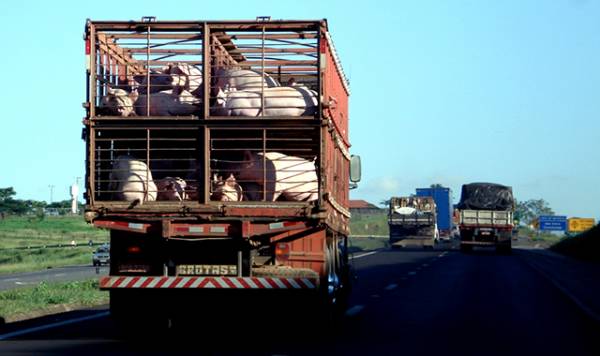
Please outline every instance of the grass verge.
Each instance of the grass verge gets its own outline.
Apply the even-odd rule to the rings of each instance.
[[[98,290],[98,280],[91,280],[57,283],[50,283],[42,282],[34,287],[21,288],[0,292],[0,321],[10,322],[23,319],[23,316],[34,314],[40,315],[50,314],[57,309],[56,306],[75,305],[83,307],[105,304],[108,302],[108,292]]]
[[[382,235],[389,236],[389,231],[387,219],[387,209],[386,211],[378,214],[367,214],[353,213],[351,219],[350,223],[350,227],[351,235]]]
[[[80,264],[90,264],[92,252],[96,249],[87,245],[90,240],[96,244],[108,242],[109,236],[108,231],[95,228],[85,222],[81,216],[47,217],[42,219],[26,216],[24,217],[10,217],[0,220],[0,274],[34,271],[49,268]],[[59,245],[70,247],[44,248],[38,248],[39,246]],[[69,246],[74,240],[76,247]]]
[[[369,251],[389,247],[388,237],[351,237],[349,240],[349,252]]]
[[[550,247],[551,250],[574,258],[596,262],[600,262],[600,223],[589,230],[572,237],[565,237]]]
[[[92,264],[92,254],[95,248],[83,246],[77,247],[37,249],[14,250],[16,249],[0,250],[0,274],[4,274],[36,271],[44,269],[60,267],[72,265]]]

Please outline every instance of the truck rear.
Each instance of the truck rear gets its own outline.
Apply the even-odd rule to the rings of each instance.
[[[440,240],[451,241],[452,232],[454,225],[452,217],[453,213],[452,198],[452,192],[450,188],[438,186],[437,187],[425,188],[416,188],[416,197],[431,197],[434,199],[436,206],[436,219],[437,227],[439,232]]]
[[[436,204],[432,197],[391,197],[388,218],[389,232],[390,236],[389,239],[390,245],[403,247],[416,246],[421,246],[425,248],[433,248],[437,238],[436,211]]]
[[[86,220],[100,228],[110,229],[110,274],[100,279],[100,288],[109,291],[111,312],[118,320],[133,320],[150,309],[168,312],[178,307],[184,311],[211,308],[195,302],[217,290],[234,297],[243,291],[305,293],[330,309],[342,304],[350,287],[347,246],[350,214],[348,210],[349,180],[359,181],[359,158],[349,154],[348,127],[348,106],[349,88],[325,21],[271,21],[267,17],[251,21],[157,21],[152,17],[138,21],[87,21],[85,30],[87,94],[83,136],[86,142]]]
[[[514,209],[514,200],[511,187],[490,183],[471,183],[462,186],[461,199],[458,205],[459,225],[461,241],[460,245],[461,251],[470,251],[475,246],[482,246],[495,247],[498,253],[511,253],[511,247],[512,231],[514,227],[513,217]]]

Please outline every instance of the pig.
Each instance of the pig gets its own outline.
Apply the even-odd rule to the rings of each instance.
[[[218,201],[243,201],[243,191],[241,186],[237,183],[235,178],[232,173],[224,182],[222,177],[218,176],[215,174],[213,178],[212,185],[212,189],[211,200]]]
[[[203,79],[201,70],[194,66],[187,63],[169,63],[168,65],[158,69],[150,69],[150,94],[173,89],[185,90],[196,96],[201,96]],[[134,76],[135,82],[140,83],[137,89],[142,94],[147,94],[148,75],[144,75]]]
[[[169,71],[170,67],[166,66],[158,69],[150,69],[150,93],[157,93],[161,91],[173,89],[173,79]],[[138,75],[134,77],[134,81],[132,87],[133,90],[136,90],[140,93],[147,94],[148,75]]]
[[[171,84],[173,88],[179,88],[188,92],[195,96],[201,96],[203,92],[203,78],[201,70],[194,66],[186,63],[177,63],[168,65],[168,72],[171,77]]]
[[[102,98],[99,109],[99,113],[106,115],[122,116],[123,117],[136,116],[134,105],[137,98],[137,94],[127,92],[126,90],[109,88],[106,95]]]
[[[220,68],[215,71],[213,90],[213,96],[217,94],[220,89],[225,90],[225,89],[236,90],[247,90],[260,89],[263,87],[277,87],[281,85],[272,77],[265,73],[263,81],[261,73],[257,71],[244,69],[230,69]]]
[[[186,181],[178,177],[166,177],[156,182],[158,193],[157,200],[183,201],[188,199],[186,191]]]
[[[315,163],[299,157],[289,156],[278,152],[252,153],[249,151],[244,151],[244,160],[239,169],[238,177],[239,181],[242,186],[247,183],[258,184],[262,189],[266,191],[266,201],[276,201],[280,196],[286,200],[291,201],[313,201],[318,199],[318,182]],[[266,178],[263,184],[263,170]],[[259,192],[254,197],[256,199]]]
[[[220,116],[248,116],[252,117],[263,116],[313,116],[317,111],[318,104],[317,97],[317,93],[303,86],[296,86],[292,87],[264,88],[264,114],[261,109],[262,102],[261,97],[261,91],[251,91],[247,90],[243,91],[220,90],[217,96],[216,103],[215,115]]]
[[[189,115],[199,112],[201,100],[195,97],[189,92],[185,90],[179,91],[174,89],[159,92],[150,95],[149,116],[187,115]],[[148,112],[147,107],[147,95],[141,94],[136,98],[135,105],[137,114],[141,116],[147,116]]]
[[[122,200],[141,204],[146,201],[155,201],[157,197],[157,188],[152,178],[152,176],[145,162],[141,161],[129,156],[119,156],[114,160],[110,177],[109,190],[116,191],[115,196],[116,200]]]

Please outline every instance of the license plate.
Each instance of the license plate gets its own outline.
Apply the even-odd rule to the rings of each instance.
[[[226,275],[232,275],[234,276],[238,274],[236,265],[177,265],[177,275],[219,275],[221,276]]]

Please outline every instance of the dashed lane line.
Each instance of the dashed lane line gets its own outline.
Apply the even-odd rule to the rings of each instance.
[[[391,284],[390,284],[383,289],[390,291],[388,290],[392,290],[398,287],[398,285],[393,283]]]
[[[365,257],[371,255],[378,253],[380,251],[373,251],[369,252],[358,255],[353,256],[354,259],[359,258]]]
[[[345,315],[351,317],[356,315],[360,313],[364,308],[364,306],[362,305],[356,305],[346,310]]]

